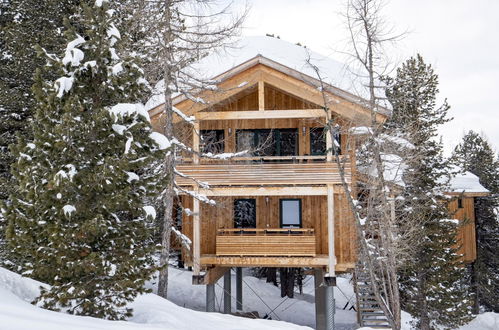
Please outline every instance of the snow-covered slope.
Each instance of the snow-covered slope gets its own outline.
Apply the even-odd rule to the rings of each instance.
[[[0,267],[0,330],[90,330],[163,329],[179,330],[196,329],[204,330],[221,329],[255,330],[288,329],[309,329],[304,327],[283,322],[264,320],[255,320],[214,313],[205,313],[183,308],[154,294],[147,294],[139,297],[130,305],[134,310],[134,316],[128,321],[110,321],[89,317],[74,316],[63,313],[49,311],[34,306],[29,303],[38,293],[38,287],[42,284],[4,269]]]
[[[134,310],[134,316],[128,321],[110,321],[89,317],[83,317],[45,310],[29,304],[38,294],[41,283],[0,268],[0,330],[126,330],[130,329],[171,330],[198,329],[202,330],[215,329],[233,330],[311,329],[291,323],[309,325],[313,327],[315,310],[313,295],[314,289],[313,280],[310,276],[305,279],[303,294],[296,294],[295,299],[280,298],[280,291],[277,287],[251,276],[244,276],[244,311],[258,311],[260,315],[270,314],[272,318],[293,323],[268,320],[256,320],[215,313],[200,312],[191,309],[203,310],[205,295],[204,286],[192,286],[191,281],[192,272],[170,268],[170,301],[153,294],[139,296],[131,305]],[[353,297],[353,291],[347,278],[338,278],[338,286],[335,291],[337,306],[335,317],[337,328],[342,330],[356,329],[355,312],[341,309],[349,299]],[[470,323],[458,330],[499,330],[499,313],[485,313],[478,316]],[[403,330],[409,330],[410,315],[403,312]],[[217,307],[221,307],[222,288],[217,285]],[[274,312],[270,313],[271,308]]]

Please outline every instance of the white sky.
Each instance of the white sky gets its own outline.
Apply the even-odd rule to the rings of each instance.
[[[472,129],[484,133],[496,150],[499,148],[499,119],[496,111],[499,111],[499,0],[390,0],[384,10],[387,21],[392,22],[399,31],[409,30],[409,34],[397,45],[397,49],[394,53],[394,61],[401,61],[420,52],[426,62],[432,64],[440,79],[440,98],[446,97],[451,107],[449,114],[455,119],[441,128],[447,154],[459,143],[465,131]],[[344,0],[247,0],[252,7],[242,35],[264,35],[268,33],[278,35],[286,41],[303,44],[315,51],[340,60],[339,50],[344,50],[347,39],[341,14]],[[243,0],[234,1],[242,4]]]

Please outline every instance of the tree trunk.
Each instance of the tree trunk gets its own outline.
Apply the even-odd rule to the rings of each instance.
[[[174,145],[165,155],[164,164],[164,175],[168,178],[167,185],[164,192],[164,210],[163,227],[160,260],[160,271],[158,283],[158,295],[166,299],[168,290],[168,263],[170,255],[171,237],[171,231],[173,223],[173,218],[174,184],[175,154]],[[173,109],[171,84],[172,80],[172,58],[171,49],[166,47],[163,52],[163,63],[162,67],[164,83],[164,96],[165,100],[163,112],[164,116],[164,130],[163,134],[167,137],[170,142],[173,138]],[[165,21],[164,23],[167,28],[164,32],[163,39],[167,44],[171,42],[173,35],[171,29],[171,4],[169,0],[165,0],[165,11],[164,15]]]
[[[426,293],[424,276],[420,273],[418,273],[418,289],[417,298],[419,306],[420,306],[419,311],[419,330],[430,330],[430,322],[428,314],[428,308],[426,299],[425,294]]]
[[[173,145],[166,155],[164,161],[164,174],[168,179],[164,194],[164,213],[162,239],[160,261],[160,270],[158,286],[158,295],[164,298],[167,298],[168,285],[168,263],[170,255],[171,237],[171,231],[173,224],[173,212],[174,194],[175,196],[174,186],[175,152]],[[171,97],[172,93],[167,79],[170,75],[168,64],[165,73],[165,93],[164,116],[165,120],[164,129],[164,135],[171,141],[173,137],[173,107]]]

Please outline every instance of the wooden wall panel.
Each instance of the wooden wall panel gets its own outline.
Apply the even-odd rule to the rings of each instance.
[[[463,254],[464,262],[473,262],[476,258],[476,241],[475,222],[474,201],[474,197],[462,197],[462,208],[458,208],[458,200],[457,198],[449,202],[449,209],[454,219],[460,219],[460,225],[457,234],[458,245],[460,246],[458,253]]]
[[[316,234],[316,254],[327,254],[328,249],[327,234],[327,196],[321,196],[238,196],[236,197],[216,197],[217,206],[211,206],[201,203],[201,254],[215,254],[217,229],[233,228],[233,202],[235,198],[255,198],[257,207],[257,228],[280,228],[279,200],[283,198],[300,198],[302,202],[302,228],[313,228]],[[335,193],[335,248],[338,263],[355,263],[355,227],[344,196]],[[192,239],[192,217],[183,215],[183,232]],[[185,207],[192,207],[192,197],[183,196],[182,201]]]

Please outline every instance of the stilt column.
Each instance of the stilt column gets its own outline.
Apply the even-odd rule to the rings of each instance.
[[[215,312],[215,284],[207,284],[206,287],[206,312]]]
[[[319,268],[314,270],[314,275],[315,297],[315,310],[316,330],[326,330],[325,307],[326,302],[324,288],[325,290],[324,281],[324,271]]]
[[[242,311],[243,298],[242,281],[242,268],[237,266],[236,271],[236,309],[240,311]]]
[[[224,299],[224,314],[230,314],[231,312],[231,269],[229,269],[224,275],[224,291],[223,295]]]

